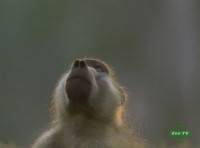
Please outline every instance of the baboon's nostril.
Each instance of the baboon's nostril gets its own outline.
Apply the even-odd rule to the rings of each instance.
[[[86,66],[86,65],[85,61],[80,61],[80,68],[85,68]]]
[[[74,68],[79,67],[80,61],[81,60],[75,60],[73,66]]]

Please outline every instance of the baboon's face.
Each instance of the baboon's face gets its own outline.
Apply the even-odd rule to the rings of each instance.
[[[68,76],[66,82],[66,92],[69,100],[69,104],[71,104],[81,106],[88,106],[92,108],[96,111],[106,114],[111,113],[123,102],[124,98],[123,92],[116,82],[113,79],[111,75],[111,71],[109,67],[103,62],[95,59],[78,59],[73,62],[71,69],[68,73]]]

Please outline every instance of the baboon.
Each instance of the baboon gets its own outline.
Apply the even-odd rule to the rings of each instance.
[[[51,111],[53,118],[50,128],[40,136],[32,146],[32,148],[140,148],[140,145],[131,133],[125,124],[123,115],[124,111],[125,102],[127,99],[124,89],[118,84],[113,71],[105,62],[97,59],[87,58],[77,59],[73,62],[69,71],[64,74],[58,82],[54,92]]]

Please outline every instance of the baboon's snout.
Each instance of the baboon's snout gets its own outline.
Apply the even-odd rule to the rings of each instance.
[[[83,60],[78,59],[74,61],[72,66],[73,70],[75,68],[86,69],[87,67],[87,65],[85,61]]]
[[[71,102],[80,103],[86,102],[88,97],[89,97],[91,90],[92,86],[91,77],[91,72],[90,72],[86,62],[84,60],[78,59],[73,62],[73,63],[68,77],[66,81],[66,92]]]

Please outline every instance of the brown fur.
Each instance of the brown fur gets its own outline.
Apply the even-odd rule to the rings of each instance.
[[[97,93],[95,92],[92,97],[90,96],[89,98],[98,98],[100,102],[96,104],[92,105],[84,104],[78,104],[73,105],[73,98],[71,103],[65,100],[67,97],[64,90],[66,80],[68,79],[71,72],[69,72],[62,77],[59,81],[54,93],[54,97],[52,103],[51,114],[53,114],[53,121],[50,129],[43,133],[33,145],[32,148],[139,148],[143,147],[133,136],[129,130],[126,126],[123,115],[125,110],[124,109],[126,97],[126,94],[122,87],[117,83],[116,78],[114,78],[114,74],[107,64],[99,60],[93,59],[80,59],[75,61],[71,69],[75,69],[74,67],[79,64],[84,67],[84,62],[87,66],[86,65],[86,69],[88,68],[89,75],[91,74],[90,79],[95,78],[95,82],[91,81],[92,88],[97,81],[97,83],[99,87]],[[96,78],[99,73],[95,72],[91,67],[94,66],[89,62],[100,64],[102,64],[102,69],[104,73],[106,73],[105,79],[101,85],[98,81],[102,81]],[[105,111],[105,113],[101,115],[101,111]],[[98,105],[103,103],[101,102],[105,103],[102,106]],[[78,74],[84,70],[80,70]],[[72,83],[71,81],[66,83]],[[81,80],[80,83],[84,83]],[[96,109],[97,106],[100,109]],[[77,88],[77,93],[79,91]]]

